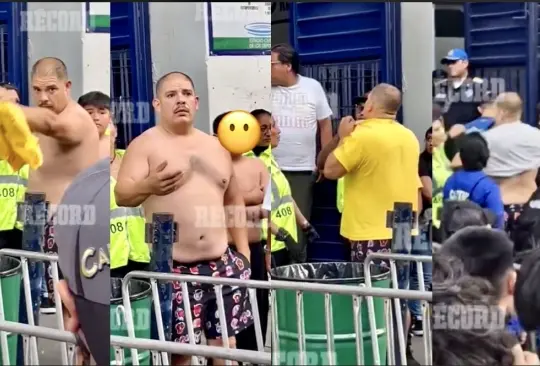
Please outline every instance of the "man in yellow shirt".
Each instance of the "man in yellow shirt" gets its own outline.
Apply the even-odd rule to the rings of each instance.
[[[418,140],[412,131],[395,121],[401,102],[401,93],[396,87],[386,84],[379,84],[370,92],[363,111],[365,120],[359,122],[345,121],[340,125],[338,133],[340,141],[337,147],[327,158],[324,167],[324,176],[329,179],[345,178],[344,199],[345,203],[341,223],[341,234],[350,246],[351,252],[351,261],[362,262],[368,252],[390,252],[392,228],[387,226],[387,214],[393,211],[395,203],[410,203],[414,212],[419,212],[419,190],[422,186],[418,173],[420,148]]]

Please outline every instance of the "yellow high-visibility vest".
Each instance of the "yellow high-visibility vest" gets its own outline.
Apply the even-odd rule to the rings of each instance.
[[[142,263],[150,263],[150,257],[149,247],[145,241],[145,220],[141,207],[133,208],[120,207],[116,204],[114,190],[117,181],[111,176],[110,193],[110,251],[111,269],[125,266],[129,260]]]
[[[259,157],[270,171],[271,181],[272,204],[271,215],[271,220],[277,227],[285,229],[295,241],[298,241],[297,225],[293,200],[289,183],[273,156],[270,147],[259,156]],[[275,236],[271,235],[271,251],[274,252],[284,249],[286,246],[284,242],[276,240]],[[267,238],[267,225],[263,222],[262,237]],[[257,157],[253,152],[249,152],[243,155],[250,157]]]
[[[14,171],[7,161],[2,160],[0,163],[0,231],[11,230],[15,228],[22,230],[23,226],[22,222],[17,221],[18,203],[23,202],[27,188],[29,172],[29,166],[27,165],[23,166],[19,171]]]

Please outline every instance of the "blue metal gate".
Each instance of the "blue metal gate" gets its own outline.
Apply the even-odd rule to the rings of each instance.
[[[291,42],[300,56],[303,75],[317,79],[326,91],[334,112],[335,126],[341,117],[351,114],[353,107],[353,98],[362,95],[381,82],[387,82],[401,88],[400,5],[396,3],[366,3],[356,2],[310,3],[291,3],[290,26]],[[311,219],[321,236],[321,240],[307,250],[311,261],[325,261],[344,260],[346,255],[339,236],[340,216],[336,208],[336,182],[326,181],[316,185]]]
[[[538,102],[538,88],[540,84],[539,67],[540,57],[538,51],[540,44],[538,22],[540,21],[539,6],[537,2],[521,3],[485,3],[465,3],[465,42],[474,74],[485,78],[496,77],[504,78],[506,90],[519,92],[525,102],[525,121],[531,124],[535,123],[535,107]]]
[[[28,104],[28,68],[27,45],[27,34],[23,30],[21,23],[21,12],[26,10],[26,3],[6,2],[0,3],[0,81],[5,82],[9,82],[17,86],[21,93],[21,99],[24,104]]]
[[[149,16],[149,8],[147,3],[116,3],[111,3],[111,97],[113,101],[114,113],[118,129],[118,148],[124,148],[136,137],[146,130],[154,125],[154,116],[151,105],[152,97],[152,85]]]

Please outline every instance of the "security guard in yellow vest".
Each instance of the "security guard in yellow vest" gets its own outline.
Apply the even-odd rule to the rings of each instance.
[[[313,242],[320,237],[315,230],[305,218],[301,214],[297,208],[293,200],[289,183],[271,153],[271,148],[276,147],[279,141],[279,131],[271,117],[270,112],[263,110],[256,110],[251,112],[258,120],[261,125],[261,146],[257,146],[253,151],[246,154],[246,156],[259,157],[269,169],[271,177],[271,193],[272,197],[271,226],[273,227],[270,246],[272,254],[274,265],[279,266],[290,264],[292,262],[300,262],[305,261],[305,248],[300,248],[298,244],[297,221],[297,216],[303,220],[301,227],[305,233],[309,243]],[[267,225],[263,224],[263,238],[266,238],[267,234],[266,229]]]
[[[114,192],[116,180],[111,176],[110,193],[110,204],[111,208],[110,217],[110,245],[111,277],[124,277],[128,272],[136,270],[147,270],[150,259],[149,247],[145,240],[145,219],[143,213],[142,208],[130,208],[120,207],[116,204]],[[122,154],[122,151],[117,152],[118,154]]]
[[[24,201],[24,197],[27,186],[29,171],[29,166],[24,166],[18,171],[14,171],[7,161],[0,161],[0,248],[21,249],[22,243],[22,223],[17,221],[17,204]],[[9,83],[0,83],[0,101],[7,101],[15,103],[20,103],[20,95],[17,89]]]
[[[27,186],[29,171],[29,167],[26,165],[18,171],[14,171],[6,161],[0,161],[0,249],[4,248],[21,249],[22,243],[22,234],[23,224],[17,220],[17,213],[18,203],[23,202]]]

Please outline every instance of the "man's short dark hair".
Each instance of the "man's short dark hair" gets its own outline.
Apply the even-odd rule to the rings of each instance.
[[[497,295],[502,296],[504,289],[504,281],[509,271],[513,269],[513,244],[505,232],[488,228],[478,227],[467,227],[457,232],[444,242],[442,246],[441,253],[459,258],[463,263],[466,272],[472,276],[484,278],[490,282],[497,291]]]
[[[156,95],[160,93],[159,92],[161,88],[163,83],[171,76],[176,75],[180,75],[186,78],[190,83],[193,89],[194,90],[195,90],[195,86],[193,80],[190,76],[185,73],[177,71],[173,71],[166,74],[159,78],[156,84]]]
[[[353,105],[356,106],[362,106],[366,103],[367,99],[367,93],[366,95],[355,97],[353,100]]]
[[[481,171],[486,167],[489,156],[489,148],[487,143],[480,133],[476,132],[462,136],[459,140],[459,151],[464,171]]]
[[[78,104],[84,108],[89,106],[99,108],[104,108],[110,110],[110,106],[111,102],[109,96],[99,91],[92,91],[81,96],[78,100]]]
[[[489,365],[510,366],[514,364],[511,349],[518,343],[517,339],[499,326],[503,315],[497,311],[488,311],[492,309],[498,309],[497,304],[498,300],[492,285],[486,279],[465,275],[453,278],[439,285],[433,284],[433,322],[435,329],[432,336],[433,358],[433,364],[443,366],[466,365]],[[454,323],[448,317],[449,313],[453,315],[453,320],[460,319],[465,323],[461,326]],[[465,324],[474,324],[474,326],[465,326]]]
[[[540,328],[540,247],[531,252],[522,263],[518,274],[515,289],[515,304],[517,313],[521,323],[527,331],[534,331]]]
[[[60,59],[55,57],[44,57],[35,62],[32,68],[31,73],[32,78],[38,71],[42,66],[46,70],[47,74],[53,73],[58,79],[62,80],[66,80],[69,78],[66,64]]]
[[[224,117],[228,114],[232,112],[231,111],[227,111],[217,116],[214,120],[212,124],[213,132],[214,135],[217,135],[217,133],[219,125]]]
[[[250,112],[250,114],[251,114],[256,118],[258,119],[259,117],[264,115],[271,116],[271,113],[268,111],[264,109],[256,109]]]
[[[432,127],[430,127],[426,130],[425,135],[426,136],[424,136],[426,140],[432,135]]]
[[[448,238],[460,230],[466,227],[476,226],[485,227],[489,225],[493,226],[496,221],[496,217],[492,212],[487,209],[484,209],[474,202],[468,200],[462,201],[448,200],[443,206],[441,217],[441,228],[443,240]]]
[[[271,47],[271,52],[278,54],[278,60],[282,63],[291,65],[292,71],[297,75],[300,71],[300,63],[298,54],[292,46],[288,44],[278,44]]]
[[[3,89],[15,91],[18,97],[21,98],[20,93],[17,87],[9,83],[1,82],[0,83],[0,88],[5,88]]]

